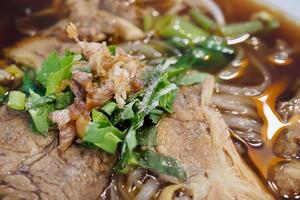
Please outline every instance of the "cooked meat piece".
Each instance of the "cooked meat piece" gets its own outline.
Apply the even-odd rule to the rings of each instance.
[[[282,132],[278,138],[276,140],[274,144],[274,151],[277,155],[285,157],[294,158],[300,157],[300,124],[298,123],[295,124],[290,126]]]
[[[220,114],[216,112],[211,103],[211,98],[214,87],[214,81],[212,77],[208,77],[202,84],[188,87],[182,87],[176,98],[173,108],[175,113],[163,118],[159,124],[157,132],[157,142],[158,144],[157,151],[165,155],[173,157],[182,162],[183,166],[187,173],[187,177],[186,188],[192,192],[193,199],[200,200],[205,199],[212,200],[216,199],[221,200],[235,199],[246,200],[261,200],[274,199],[264,189],[262,184],[252,171],[248,167],[240,157],[235,148],[226,125]]]
[[[288,121],[291,117],[296,115],[300,115],[300,89],[295,96],[295,97],[289,100],[290,101],[281,102],[278,107],[278,111],[281,116],[282,116],[284,121]]]
[[[81,40],[96,41],[102,41],[108,38],[108,36],[112,36],[115,38],[119,38],[123,40],[133,40],[140,39],[144,37],[143,31],[131,22],[102,9],[100,4],[100,0],[92,0],[88,1],[82,0],[67,0],[66,5],[70,11],[69,15],[66,19],[59,22],[55,25],[42,33],[45,35],[58,35],[62,40],[69,39],[65,33],[65,29],[68,24],[72,22],[78,27],[79,37]],[[126,13],[133,13],[131,7],[132,6],[127,6]],[[116,9],[114,12],[118,12]]]
[[[99,199],[102,192],[109,182],[111,172],[115,159],[114,157],[110,156],[103,152],[95,149],[88,149],[74,145],[60,155],[57,149],[57,139],[55,134],[51,133],[46,137],[38,135],[30,131],[26,116],[8,116],[5,118],[1,118],[0,123],[0,198],[4,200],[7,199],[26,199],[30,200],[39,199]]]
[[[281,196],[287,196],[292,197],[297,194],[300,194],[300,161],[293,161],[286,163],[282,164],[282,163],[277,165],[271,170],[271,174],[270,174],[273,180],[276,184],[280,193]]]
[[[144,11],[141,8],[129,3],[128,1],[116,0],[100,0],[99,6],[102,10],[106,10],[106,11],[115,15],[123,18],[133,23],[137,26],[140,27],[142,24]]]
[[[54,37],[32,37],[25,39],[18,43],[14,46],[6,49],[4,51],[5,56],[20,64],[37,69],[41,66],[41,64],[46,57],[54,50],[60,53],[64,53],[65,50],[68,49],[75,51],[77,51],[77,47],[74,44],[70,43],[63,43]]]
[[[279,103],[278,109],[277,109],[279,113],[282,117],[285,122],[289,122],[292,124],[289,126],[285,128],[287,129],[284,129],[276,140],[274,144],[274,152],[280,156],[296,158],[300,156],[300,124],[298,120],[300,116],[300,91],[299,88],[295,96],[296,97],[294,97],[288,101],[283,102]]]
[[[8,85],[12,83],[12,80],[13,76],[9,73],[6,71],[2,69],[0,69],[0,84],[3,85]]]

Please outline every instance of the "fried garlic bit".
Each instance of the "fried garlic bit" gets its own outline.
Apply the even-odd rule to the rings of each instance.
[[[79,42],[77,27],[71,22],[67,25],[66,31],[68,35],[69,38],[73,39],[77,42]]]

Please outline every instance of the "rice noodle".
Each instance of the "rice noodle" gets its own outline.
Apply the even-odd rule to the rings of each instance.
[[[250,132],[260,133],[261,128],[262,126],[258,121],[240,116],[238,115],[234,115],[224,114],[222,115],[226,123],[229,127],[237,129],[241,131]]]
[[[167,10],[166,14],[175,14],[179,11],[181,10],[182,6],[182,0],[173,0],[173,4],[172,7]]]
[[[192,200],[191,197],[190,197],[186,195],[178,197],[177,196],[176,200]]]
[[[127,189],[127,188],[124,184],[124,178],[121,174],[120,176],[118,176],[115,182],[116,182],[116,185],[118,193],[122,198],[122,200],[124,199],[125,200],[129,200],[133,199],[133,196],[131,196]]]
[[[118,195],[116,191],[115,187],[111,187],[110,190],[110,200],[119,200]]]
[[[144,184],[141,189],[137,195],[135,199],[138,200],[148,200],[152,199],[153,195],[156,193],[159,188],[159,184],[160,185],[158,181],[151,178],[149,178]]]
[[[184,184],[179,184],[175,185],[171,185],[167,186],[164,188],[163,189],[161,193],[160,192],[159,200],[172,200],[173,198],[174,195],[175,197],[175,192],[180,189],[184,187]]]
[[[239,44],[246,41],[250,36],[250,34],[248,33],[244,33],[246,34],[242,34],[237,36],[233,38],[227,38],[227,43],[228,45],[232,45]]]
[[[248,54],[249,61],[253,64],[253,66],[260,70],[264,78],[264,80],[261,84],[257,86],[247,87],[235,86],[227,84],[216,84],[218,91],[229,94],[236,95],[255,96],[259,95],[260,94],[264,91],[265,91],[267,87],[271,84],[271,76],[270,74],[262,63],[252,55],[250,54]]]
[[[236,78],[239,78],[243,73],[248,65],[248,60],[245,59],[245,50],[241,47],[237,47],[237,54],[235,59],[223,70],[218,74],[219,77],[224,80],[228,80]]]
[[[228,94],[216,94],[222,99],[226,99],[227,101],[231,101],[237,104],[241,104],[247,106],[255,108],[256,106],[256,104],[248,97],[240,96],[236,96]]]
[[[214,95],[212,100],[215,105],[219,107],[218,108],[236,113],[249,117],[256,119],[259,119],[259,117],[256,111],[253,107],[245,105],[238,101],[238,99],[234,100],[230,99],[227,99],[224,95],[220,95],[216,94],[217,95]],[[232,96],[233,98],[237,96]]]
[[[145,171],[143,169],[139,168],[134,170],[128,174],[127,182],[127,186],[128,188],[132,188],[132,187],[137,185],[138,181],[140,181],[144,175]]]

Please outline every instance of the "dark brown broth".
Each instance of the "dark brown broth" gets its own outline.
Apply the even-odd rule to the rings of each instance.
[[[244,154],[243,157],[261,178],[264,183],[272,192],[277,199],[283,199],[281,198],[274,183],[269,177],[269,171],[274,165],[284,161],[288,161],[288,159],[279,157],[274,154],[273,150],[274,141],[282,132],[282,130],[290,123],[284,123],[276,111],[276,105],[279,101],[286,100],[292,96],[295,92],[295,82],[300,73],[300,56],[299,52],[293,57],[294,63],[286,67],[274,66],[269,64],[268,68],[272,75],[272,85],[261,95],[253,98],[257,105],[259,114],[263,121],[263,126],[261,132],[264,144],[261,148],[254,148],[248,145],[248,154]],[[271,12],[280,20],[281,24],[280,28],[270,33],[266,33],[258,36],[260,38],[272,48],[275,46],[276,40],[281,39],[288,42],[290,46],[299,49],[300,33],[300,29],[282,15],[279,14],[267,8],[257,5],[251,1],[246,0],[242,3],[238,0],[230,0],[224,1],[220,0],[216,0],[222,9],[228,22],[232,22],[248,20],[252,13],[262,10],[267,10]],[[262,62],[267,63],[266,58],[272,51],[272,49],[262,54],[257,51],[256,55]],[[244,77],[248,75],[252,79],[256,77],[249,74],[245,74]],[[292,199],[297,197],[288,197]]]
[[[3,49],[2,48],[13,44],[18,40],[25,36],[18,30],[17,26],[16,21],[18,18],[25,17],[28,13],[29,12],[34,12],[41,9],[48,7],[51,4],[52,0],[39,0],[38,3],[34,0],[1,0],[0,3],[0,49]]]

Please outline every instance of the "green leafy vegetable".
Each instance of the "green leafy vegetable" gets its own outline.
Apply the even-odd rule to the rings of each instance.
[[[61,60],[56,52],[52,52],[42,64],[41,69],[42,70],[38,71],[36,78],[44,87],[46,87],[48,76],[49,78],[49,75],[57,71],[61,68]]]
[[[50,95],[51,94],[60,92],[60,88],[62,81],[70,78],[71,76],[71,69],[72,65],[71,64],[67,66],[62,68],[59,70],[49,75],[46,86],[46,95]]]
[[[146,151],[142,151],[138,152],[138,156],[137,157],[139,164],[143,167],[147,169],[150,169],[160,173],[165,174],[179,178],[181,180],[185,180],[186,178],[186,174],[180,162],[177,160],[173,158],[164,156],[157,153],[153,151],[147,150]]]
[[[46,89],[46,93],[47,95],[58,92],[58,90],[62,80],[64,80],[70,78],[71,74],[71,68],[74,62],[81,59],[81,55],[76,55],[68,52],[63,56],[61,57],[60,58],[56,52],[52,52],[48,57],[42,64],[40,71],[37,72],[36,80],[40,82]]]
[[[202,82],[208,75],[208,73],[195,73],[191,74],[187,74],[183,76],[178,80],[177,84],[180,85],[191,85]]]
[[[112,125],[108,118],[102,113],[93,109],[92,114],[93,122],[89,124],[87,130],[83,139],[84,142],[90,143],[94,145],[99,147],[107,152],[111,153],[115,153],[118,143],[122,142],[124,135],[121,131],[114,127]]]
[[[108,47],[111,54],[113,55],[117,54],[116,53],[117,46],[115,45],[111,45]]]
[[[83,139],[84,142],[88,142],[93,144],[110,153],[115,153],[117,146],[117,144],[123,141],[119,138],[123,136],[123,133],[119,131],[119,130],[112,126],[109,126],[104,128],[100,128],[98,123],[91,123],[88,128],[86,133]]]
[[[54,107],[53,104],[45,104],[45,105],[33,108],[29,110],[29,112],[34,123],[34,126],[38,133],[45,135],[48,133],[50,121],[48,117],[49,113],[54,111]]]
[[[218,52],[225,54],[231,55],[235,53],[235,51],[233,47],[227,44],[227,43],[223,38],[216,36],[211,36],[209,37],[201,43],[197,44],[200,46],[198,47],[204,47],[202,48],[208,49],[213,51]]]
[[[143,126],[145,118],[155,109],[159,107],[160,99],[164,96],[173,91],[177,89],[176,85],[171,83],[167,84],[165,81],[167,77],[167,73],[166,72],[170,65],[175,63],[177,59],[171,58],[156,67],[156,69],[151,73],[146,86],[142,100],[136,100],[134,104],[131,107],[136,104],[137,106],[137,110],[135,113],[133,118],[131,118],[131,123],[123,143],[121,154],[121,162],[120,167],[123,172],[127,165],[134,165],[138,164],[134,150],[138,144],[137,140],[136,135],[137,130]]]
[[[1,104],[6,100],[7,96],[7,89],[4,87],[0,86],[0,104]]]
[[[17,91],[11,91],[9,94],[9,96],[7,106],[12,109],[19,110],[24,110],[25,108],[25,104],[26,96],[23,92]]]
[[[162,78],[160,83],[157,88],[157,90],[160,90],[158,94],[159,102],[159,107],[170,113],[172,112],[172,106],[175,99],[178,91],[177,87],[174,83],[170,83],[170,82],[168,79],[168,73],[166,73]]]
[[[154,126],[143,126],[137,133],[137,137],[138,145],[147,146],[155,146],[157,145],[156,138],[156,127]]]
[[[175,45],[175,46],[182,51],[182,55],[178,57],[177,63],[173,65],[174,69],[180,70],[178,72],[174,71],[176,75],[179,74],[183,71],[190,68],[195,67],[211,67],[218,68],[223,66],[229,63],[233,59],[235,51],[234,51],[233,47],[229,46],[223,38],[216,36],[212,36],[210,37],[206,37],[206,39],[198,43],[191,45],[175,38],[171,41],[170,39],[171,45]]]
[[[122,120],[124,120],[131,119],[135,117],[135,114],[133,110],[133,107],[136,102],[140,100],[136,99],[134,100],[129,103],[125,105],[124,110],[121,112],[121,116],[120,116]]]
[[[98,123],[98,124],[100,128],[107,127],[111,125],[111,123],[107,117],[102,113],[94,109],[92,111],[92,116],[93,122]]]
[[[30,74],[29,72],[26,72],[23,77],[22,85],[21,89],[24,93],[29,94],[30,90],[37,92],[38,89],[37,89],[36,85],[35,85],[33,80],[31,79]]]
[[[110,116],[115,111],[117,107],[117,104],[115,102],[109,101],[111,102],[107,102],[101,109],[101,110]]]
[[[74,97],[73,93],[69,91],[63,93],[61,93],[56,96],[55,109],[58,110],[63,109],[72,104]]]
[[[27,98],[26,103],[26,109],[28,110],[35,107],[44,106],[45,104],[54,102],[55,99],[47,96],[40,96],[40,95],[36,93],[31,90],[29,92],[30,96]]]
[[[155,109],[151,111],[149,115],[149,119],[151,120],[153,124],[157,124],[161,118],[164,112],[162,110],[158,109]]]

